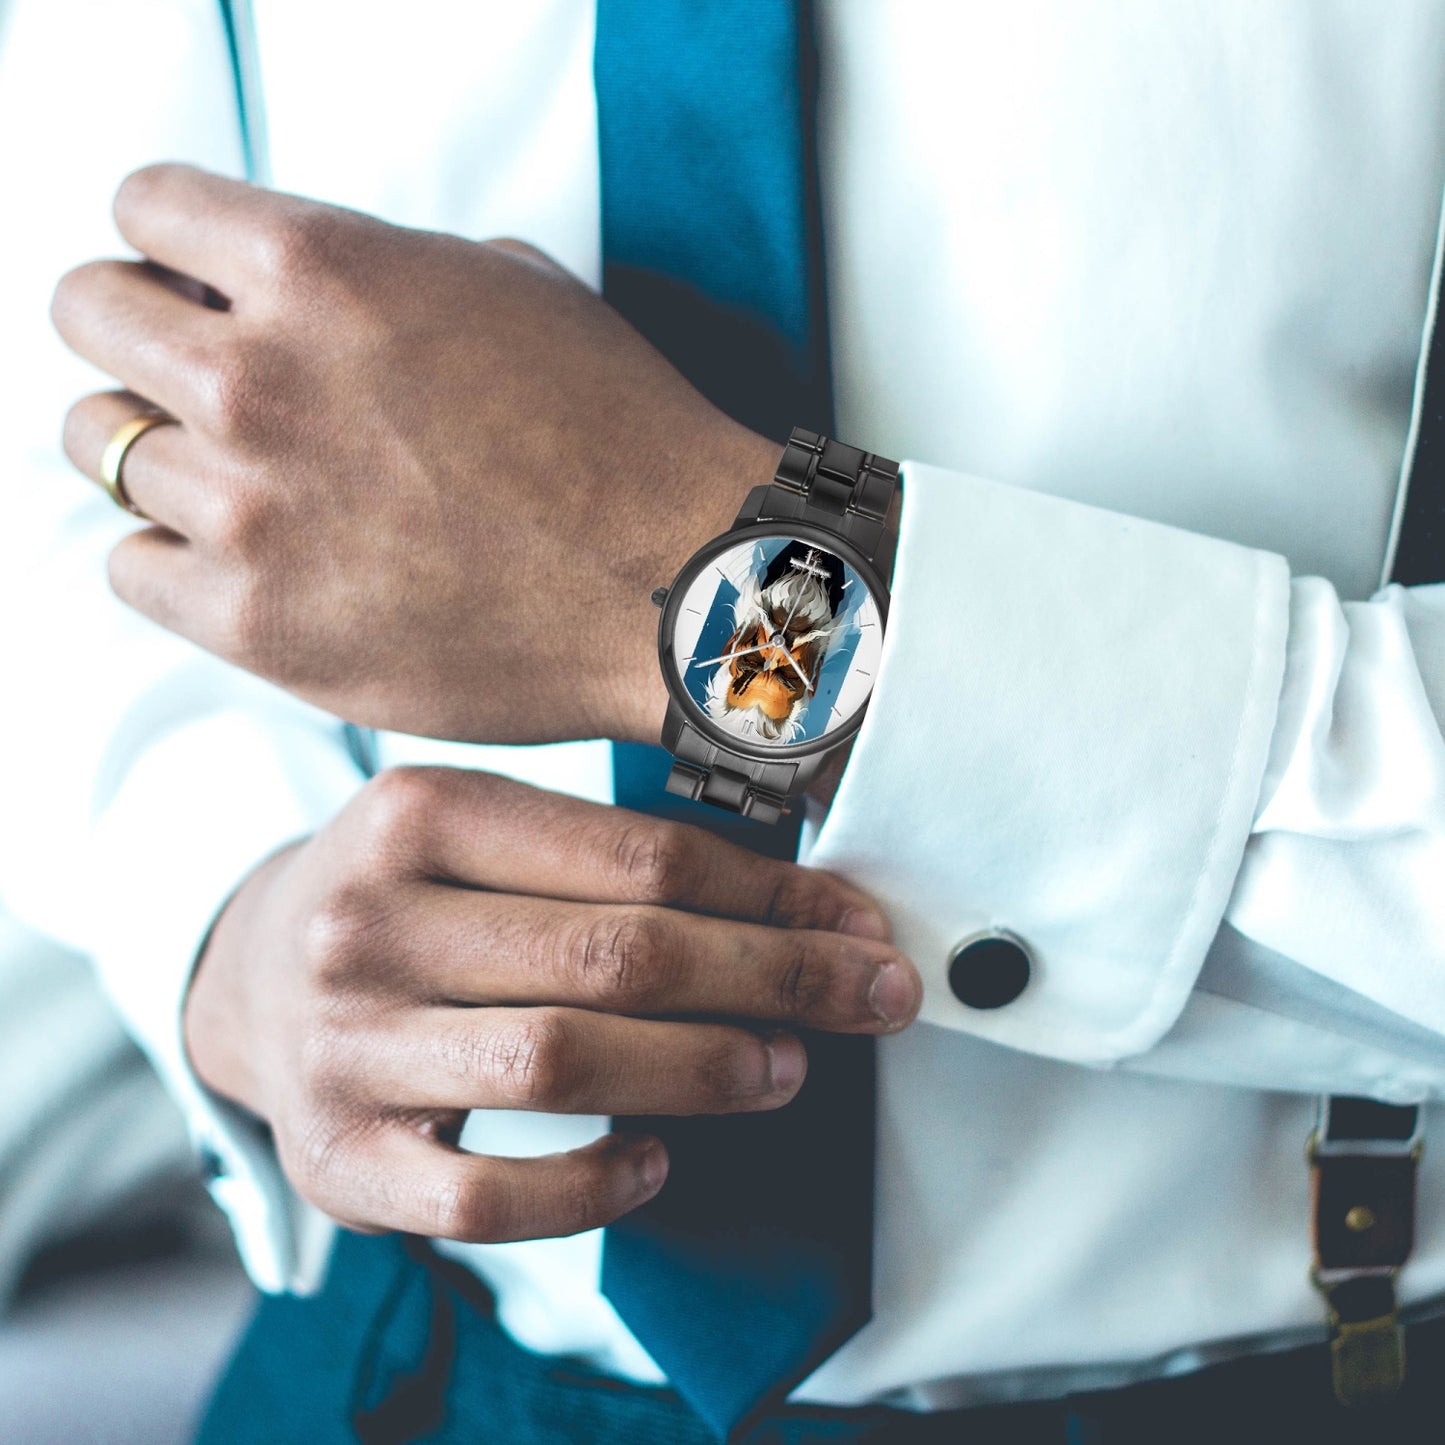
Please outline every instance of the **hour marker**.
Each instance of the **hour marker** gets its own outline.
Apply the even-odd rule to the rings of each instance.
[[[867,677],[871,677],[871,673],[861,669],[856,669],[857,675]]]
[[[691,608],[690,607],[685,609],[686,612],[696,615],[700,615],[700,609]]]

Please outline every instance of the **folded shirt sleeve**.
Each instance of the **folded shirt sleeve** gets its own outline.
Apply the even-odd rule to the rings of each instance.
[[[1081,1064],[1142,1069],[1252,1087],[1367,1092],[1391,1099],[1445,1095],[1445,762],[1445,588],[1387,589],[1368,602],[1346,603],[1321,578],[1293,578],[1278,555],[917,463],[905,466],[905,501],[889,625],[875,693],[836,797],[810,848],[807,861],[843,872],[879,896],[926,981],[922,1020],[1004,1046]],[[950,989],[950,964],[960,944],[996,929],[1018,937],[1032,960],[1028,985],[1002,1007],[971,1008]]]

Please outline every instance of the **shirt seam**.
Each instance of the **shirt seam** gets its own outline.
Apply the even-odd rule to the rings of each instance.
[[[1286,606],[1283,627],[1278,624],[1279,608],[1272,617],[1269,610],[1282,590],[1287,604],[1289,588],[1280,589],[1271,574],[1278,571],[1283,562],[1270,554],[1256,558],[1253,657],[1231,749],[1230,762],[1208,843],[1171,949],[1146,1001],[1133,1020],[1101,1037],[1116,1058],[1135,1046],[1140,1053],[1164,1035],[1177,1017],[1179,1009],[1170,1010],[1168,1001],[1177,984],[1177,976],[1185,972],[1184,951],[1192,943],[1208,885],[1224,856],[1225,824],[1238,805],[1240,776],[1245,760],[1245,743],[1265,677],[1265,667],[1272,658],[1275,662],[1277,715],[1279,691],[1283,681],[1288,614]],[[1254,791],[1256,798],[1268,761],[1268,746],[1262,749]],[[1221,889],[1220,922],[1223,918],[1233,880],[1240,868],[1237,861],[1230,887]],[[1190,989],[1177,990],[1182,1008],[1199,968],[1192,973]],[[1239,842],[1240,863],[1250,832],[1248,827]]]

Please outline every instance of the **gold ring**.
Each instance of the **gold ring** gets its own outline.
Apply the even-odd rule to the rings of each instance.
[[[146,521],[152,520],[132,501],[122,481],[121,470],[128,451],[140,437],[155,426],[175,423],[176,419],[164,412],[155,411],[143,413],[124,422],[109,439],[102,453],[99,470],[100,483],[110,498],[117,506]]]

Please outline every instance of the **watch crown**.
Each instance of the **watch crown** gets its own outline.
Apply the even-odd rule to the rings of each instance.
[[[659,586],[652,591],[651,596],[651,601],[654,606],[660,609],[664,606],[670,589],[666,586]]]

